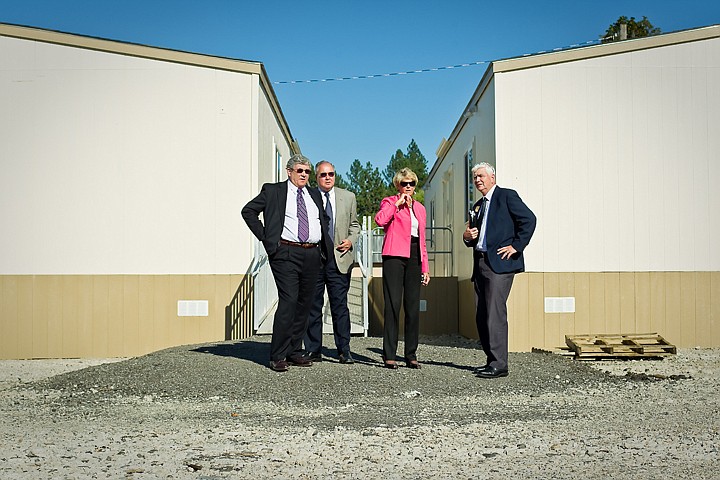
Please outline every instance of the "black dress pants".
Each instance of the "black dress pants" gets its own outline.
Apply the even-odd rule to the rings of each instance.
[[[412,237],[410,258],[390,256],[383,256],[383,289],[385,305],[384,310],[384,324],[383,355],[385,360],[390,361],[395,360],[398,342],[398,335],[401,304],[404,308],[405,318],[404,341],[404,356],[407,361],[417,360],[416,354],[419,338],[419,312],[421,277],[420,248],[418,237]]]
[[[324,295],[326,287],[328,294],[331,311],[335,344],[338,354],[347,354],[350,350],[350,315],[347,300],[351,277],[351,272],[342,273],[338,270],[334,255],[330,255],[327,262],[321,270],[317,278],[315,296],[308,320],[308,327],[304,340],[305,348],[308,352],[320,353],[322,348],[322,332],[323,328],[322,317],[322,312],[324,304]]]
[[[483,350],[487,357],[487,365],[500,369],[508,369],[508,335],[507,302],[514,279],[514,273],[495,273],[491,268],[484,257],[476,254],[474,259],[477,263],[474,284],[476,307],[476,323],[479,337]]]
[[[278,305],[274,318],[270,357],[272,361],[283,360],[292,355],[302,353],[302,341],[306,330],[308,315],[313,302],[317,277],[322,266],[320,247],[309,248],[280,244],[277,251],[270,260],[270,264],[278,291]]]

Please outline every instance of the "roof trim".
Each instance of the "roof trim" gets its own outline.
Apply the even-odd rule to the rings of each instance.
[[[720,37],[720,25],[709,26],[629,40],[608,43],[554,52],[545,53],[494,61],[489,64],[463,112],[479,102],[480,98],[491,82],[495,74],[587,59],[655,48],[716,38]],[[438,156],[428,176],[429,183],[432,179],[435,173],[454,143],[467,120],[464,116],[461,116],[447,140],[443,144],[443,149],[437,151],[443,155]]]
[[[291,149],[295,149],[297,144],[293,138],[269,78],[261,62],[242,60],[168,49],[61,32],[33,27],[0,23],[0,36],[73,47],[103,52],[200,67],[254,75],[258,75],[264,91],[269,92],[268,97],[275,115]]]
[[[720,37],[720,24],[691,30],[686,30],[653,36],[608,43],[559,51],[513,58],[492,62],[494,73],[499,73],[530,68],[612,55],[661,47]]]

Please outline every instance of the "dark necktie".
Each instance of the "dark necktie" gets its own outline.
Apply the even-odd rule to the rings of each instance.
[[[483,220],[487,207],[487,201],[488,203],[487,197],[483,197],[481,200],[481,204],[479,213],[478,215],[476,227],[478,230],[481,229]]]
[[[329,192],[325,192],[326,201],[325,208],[325,212],[329,218],[329,225],[328,232],[331,238],[334,239],[334,226],[333,211],[331,203],[330,198]]]
[[[298,238],[300,242],[306,242],[309,237],[309,224],[307,211],[305,202],[303,196],[303,192],[302,188],[298,188],[297,195],[297,207],[298,229]]]

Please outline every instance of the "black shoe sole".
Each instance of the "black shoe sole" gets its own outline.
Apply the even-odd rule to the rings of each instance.
[[[479,378],[495,378],[506,377],[510,374],[509,373],[508,371],[500,372],[496,374],[490,374],[486,372],[488,371],[480,371],[482,372],[478,372],[476,376]]]

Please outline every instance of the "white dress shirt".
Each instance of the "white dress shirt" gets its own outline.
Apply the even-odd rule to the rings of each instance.
[[[297,202],[297,196],[298,188],[288,179],[288,189],[286,201],[285,215],[283,231],[281,238],[288,241],[295,242],[299,242],[298,233]],[[307,184],[302,190],[308,216],[309,232],[308,243],[319,243],[322,237],[319,210],[309,193]]]

